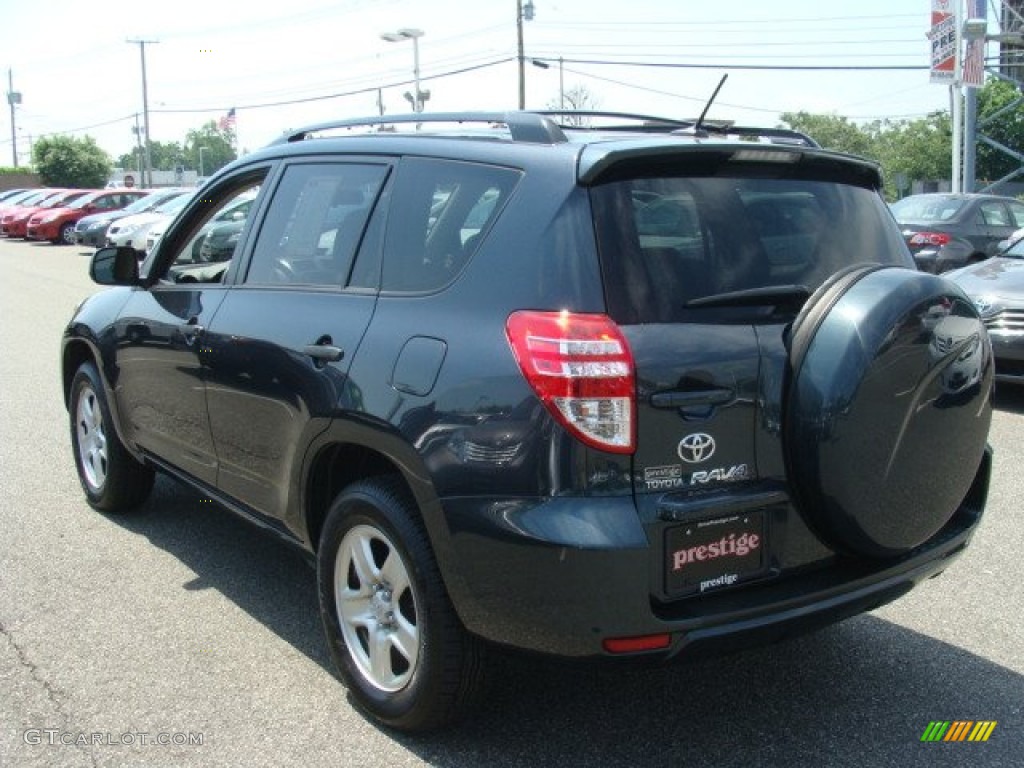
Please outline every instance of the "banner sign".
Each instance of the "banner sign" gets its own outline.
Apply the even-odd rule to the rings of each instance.
[[[931,27],[927,35],[931,45],[931,83],[953,83],[956,74],[957,44],[956,16],[953,5],[957,0],[932,0],[931,19]]]

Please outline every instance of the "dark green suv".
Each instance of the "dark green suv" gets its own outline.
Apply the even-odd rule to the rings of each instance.
[[[131,249],[101,249],[90,268],[97,283],[119,286],[91,297],[74,314],[63,339],[63,382],[77,467],[88,502],[102,511],[127,512],[147,499],[155,471],[166,472],[307,551],[317,567],[322,618],[331,655],[357,703],[375,718],[407,731],[439,727],[466,712],[480,692],[489,654],[502,646],[583,659],[671,658],[771,641],[882,605],[942,570],[965,548],[983,514],[990,468],[987,438],[993,370],[990,344],[971,302],[943,277],[918,273],[882,198],[875,164],[821,149],[805,137],[787,132],[614,115],[564,119],[564,114],[459,114],[347,120],[300,130],[220,171],[173,222],[140,268]],[[204,226],[241,195],[258,190],[226,261],[194,262]]]

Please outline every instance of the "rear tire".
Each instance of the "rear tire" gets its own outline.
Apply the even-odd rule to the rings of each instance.
[[[450,601],[413,499],[399,477],[391,476],[356,483],[341,493],[330,509],[320,539],[317,561],[320,611],[332,660],[360,710],[387,725],[407,732],[421,732],[446,726],[460,719],[478,699],[484,683],[484,646],[463,628]]]
[[[125,449],[116,432],[98,371],[92,362],[86,362],[79,367],[72,382],[69,408],[71,439],[79,479],[90,505],[99,510],[112,513],[126,512],[138,506],[148,497],[154,482],[154,470],[135,460]]]

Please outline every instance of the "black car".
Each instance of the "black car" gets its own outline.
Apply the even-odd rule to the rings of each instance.
[[[892,204],[891,208],[919,270],[935,273],[941,273],[989,258],[998,252],[1000,242],[1010,237],[1014,231],[1024,226],[1024,204],[1014,198],[983,194],[923,194],[909,196]]]
[[[172,224],[140,267],[132,249],[103,248],[92,257],[92,278],[112,288],[84,301],[63,337],[63,385],[77,470],[88,502],[101,511],[127,512],[144,502],[160,470],[304,549],[316,564],[321,616],[331,657],[359,707],[386,724],[412,732],[450,723],[478,700],[489,656],[504,646],[574,659],[667,660],[773,641],[880,606],[942,571],[965,549],[983,515],[990,471],[992,349],[973,302],[949,280],[917,271],[880,194],[880,170],[868,161],[826,151],[799,134],[613,115],[580,129],[554,115],[516,112],[401,116],[345,121],[300,130],[220,171]],[[196,263],[192,251],[198,233],[240,195],[259,189],[228,261]]]
[[[973,300],[988,331],[995,356],[997,380],[1009,383],[1024,384],[1024,239],[1018,239],[1006,252],[985,262],[950,273],[948,278],[958,284]]]

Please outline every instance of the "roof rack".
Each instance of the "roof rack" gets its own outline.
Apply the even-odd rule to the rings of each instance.
[[[287,132],[272,143],[272,145],[302,141],[317,133],[331,130],[365,128],[385,131],[387,126],[438,124],[481,124],[491,128],[500,125],[506,126],[512,140],[518,142],[556,144],[568,141],[564,130],[590,130],[588,126],[562,118],[585,120],[596,118],[608,118],[629,122],[596,127],[592,130],[673,134],[705,137],[712,133],[755,139],[766,139],[774,143],[792,144],[817,148],[818,144],[807,135],[790,129],[737,126],[728,121],[701,121],[698,127],[698,119],[680,119],[630,113],[574,110],[543,110],[533,111],[420,113],[347,119],[324,122]]]
[[[489,126],[502,125],[506,126],[513,141],[550,144],[567,142],[566,136],[557,124],[542,114],[522,111],[502,112],[457,112],[423,113],[338,120],[311,125],[295,131],[289,131],[274,141],[272,145],[301,141],[320,131],[353,128],[377,128],[382,131],[385,126],[405,124],[421,125],[430,123],[483,124]]]

